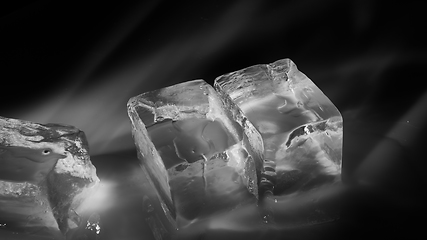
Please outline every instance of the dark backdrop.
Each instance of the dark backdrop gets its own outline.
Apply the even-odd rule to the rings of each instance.
[[[338,0],[262,1],[34,1],[27,3],[15,3],[1,8],[0,35],[1,86],[0,103],[0,115],[43,123],[54,122],[77,126],[85,132],[89,141],[92,156],[111,154],[127,150],[134,150],[125,104],[129,98],[143,92],[194,79],[203,79],[211,83],[219,75],[260,63],[270,63],[281,58],[290,58],[336,105],[344,117],[344,137],[343,178],[350,190],[344,195],[342,220],[330,236],[358,239],[371,236],[398,235],[406,238],[422,232],[425,213],[425,157],[424,153],[427,115],[426,68],[426,15],[423,1],[344,1]]]

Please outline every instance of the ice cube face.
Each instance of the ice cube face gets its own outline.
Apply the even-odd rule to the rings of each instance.
[[[264,163],[262,173],[262,180],[266,185],[270,185],[270,189],[276,195],[284,195],[312,189],[319,185],[340,181],[341,173],[343,127],[341,115],[334,105],[310,79],[297,69],[296,65],[290,59],[283,59],[270,64],[255,65],[241,70],[226,74],[215,79],[214,86],[220,95],[229,97],[238,105],[245,115],[255,126],[262,136],[264,143]]]
[[[253,125],[246,121],[240,109],[229,99],[221,99],[212,87],[203,80],[194,80],[139,95],[130,99],[128,103],[128,113],[132,123],[132,131],[142,168],[148,175],[152,185],[156,188],[163,208],[170,221],[172,228],[179,228],[194,220],[210,216],[223,211],[230,210],[245,202],[254,201],[258,198],[258,177],[262,164],[263,143],[261,137]]]

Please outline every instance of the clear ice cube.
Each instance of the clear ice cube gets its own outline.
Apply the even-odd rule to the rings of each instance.
[[[270,64],[261,64],[223,75],[215,79],[214,86],[221,96],[231,98],[259,131],[264,141],[264,162],[261,177],[261,182],[266,189],[278,196],[289,195],[311,190],[325,184],[333,184],[340,181],[341,175],[342,145],[343,127],[341,114],[333,104],[309,78],[297,69],[296,65],[290,59],[283,59]]]
[[[128,113],[132,123],[132,131],[142,168],[148,175],[151,183],[158,192],[159,199],[170,222],[171,228],[180,228],[195,220],[211,216],[217,213],[232,209],[246,202],[255,202],[258,197],[258,178],[262,163],[263,144],[261,137],[253,125],[244,118],[240,109],[229,99],[221,99],[212,87],[202,80],[194,80],[139,95],[130,99],[128,103]],[[154,232],[166,232],[157,230]]]

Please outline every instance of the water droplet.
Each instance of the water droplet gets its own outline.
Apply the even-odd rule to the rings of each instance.
[[[280,109],[286,107],[287,103],[287,101],[288,100],[284,99],[283,104],[278,107],[278,109]]]
[[[160,122],[164,120],[164,117],[160,116],[159,116],[156,118],[156,122]]]
[[[310,92],[310,93],[314,92],[311,88],[307,87],[305,87],[304,90],[306,92]]]
[[[263,217],[263,221],[266,225],[267,224],[269,223],[268,218],[267,214],[266,216],[265,214]]]
[[[283,104],[277,107],[277,111],[280,113],[285,113],[291,109],[288,109],[287,106],[287,100],[284,100]]]
[[[75,239],[82,239],[99,240],[100,238],[101,227],[100,224],[99,219],[90,219],[92,218],[92,214],[88,221],[87,219],[84,233],[80,233],[82,234]]]
[[[143,199],[143,209],[149,213],[154,211],[154,207],[153,207],[149,198],[147,197],[149,196],[144,196]]]
[[[51,153],[51,149],[44,149],[42,152],[43,155],[49,155]]]

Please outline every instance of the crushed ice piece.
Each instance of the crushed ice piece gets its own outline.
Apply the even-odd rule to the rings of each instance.
[[[81,204],[91,193],[95,191],[100,181],[96,174],[96,170],[90,160],[86,138],[83,132],[74,127],[56,124],[40,124],[27,121],[0,117],[0,180],[0,219],[3,228],[8,228],[12,231],[23,232],[39,236],[46,236],[58,238],[63,238],[68,232],[79,224],[75,214]]]

